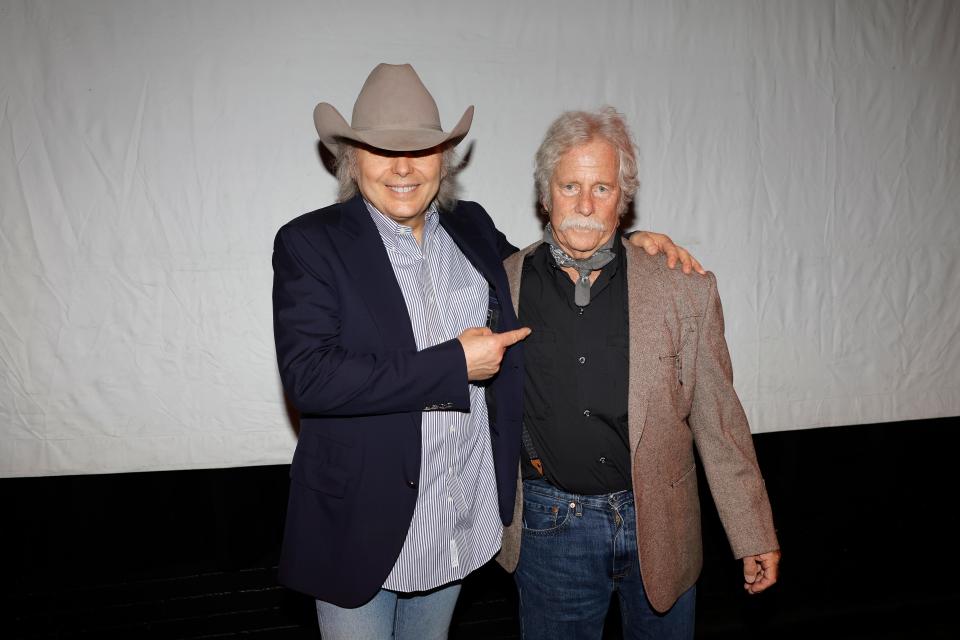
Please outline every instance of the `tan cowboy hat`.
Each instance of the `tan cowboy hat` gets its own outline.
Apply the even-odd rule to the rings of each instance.
[[[366,79],[354,106],[350,126],[332,104],[321,102],[314,109],[314,121],[321,140],[334,154],[339,140],[355,141],[375,148],[393,151],[418,151],[445,144],[457,145],[469,131],[475,107],[469,106],[455,127],[448,134],[442,130],[437,105],[411,65],[393,65],[381,63],[374,68]]]

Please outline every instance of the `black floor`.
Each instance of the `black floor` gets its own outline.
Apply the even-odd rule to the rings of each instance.
[[[12,625],[1,637],[14,638],[122,638],[126,639],[173,638],[268,638],[318,640],[312,600],[276,586],[272,569],[253,569],[240,571],[206,574],[19,594],[13,598]],[[744,596],[734,589],[715,592],[700,583],[698,607],[697,638],[711,639],[740,638],[751,632],[770,638],[959,638],[957,619],[960,595],[919,594],[912,599],[854,597],[831,603],[813,595],[805,602],[788,586],[764,596],[764,601]],[[449,637],[455,640],[520,638],[514,591],[509,578],[495,566],[488,566],[471,576],[464,585]],[[614,604],[603,638],[622,638]]]
[[[0,638],[318,638],[311,600],[277,586],[275,573],[286,491],[286,466],[219,470],[0,480]],[[719,639],[761,635],[767,638],[960,638],[960,562],[955,553],[960,525],[957,476],[960,421],[942,420],[826,429],[755,436],[755,442],[773,505],[784,554],[781,581],[771,592],[753,598],[743,594],[738,563],[732,559],[702,477],[705,567],[698,586],[697,638]],[[519,638],[515,592],[510,578],[492,564],[466,579],[450,633],[453,639]],[[615,605],[603,637],[621,638]]]

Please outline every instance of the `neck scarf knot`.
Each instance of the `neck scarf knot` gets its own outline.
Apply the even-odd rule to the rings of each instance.
[[[575,269],[579,276],[575,284],[575,305],[582,307],[589,305],[590,301],[590,276],[591,272],[602,268],[613,260],[615,256],[612,246],[617,234],[612,235],[609,240],[588,258],[579,260],[571,257],[561,248],[557,245],[553,235],[552,226],[548,223],[544,230],[543,241],[549,245],[551,255],[556,265],[561,268],[570,267]]]

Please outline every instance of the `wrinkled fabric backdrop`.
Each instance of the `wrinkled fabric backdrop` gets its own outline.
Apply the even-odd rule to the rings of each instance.
[[[333,202],[336,183],[320,162],[311,111],[318,101],[329,101],[347,117],[366,74],[379,62],[412,62],[437,99],[445,128],[476,104],[475,123],[461,150],[471,149],[462,177],[463,198],[480,201],[514,243],[523,246],[539,237],[532,181],[532,156],[549,122],[562,110],[612,104],[626,114],[640,147],[642,185],[631,226],[667,232],[718,274],[737,387],[755,432],[959,415],[960,396],[960,2],[635,2],[453,2],[55,1],[0,1],[0,476],[20,476],[288,463],[295,440],[276,371],[271,324],[271,240],[282,222]]]

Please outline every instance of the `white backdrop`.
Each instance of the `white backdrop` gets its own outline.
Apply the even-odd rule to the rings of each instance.
[[[295,437],[284,407],[272,345],[270,257],[274,232],[287,219],[333,202],[335,183],[318,159],[311,109],[328,100],[347,117],[366,74],[379,62],[412,62],[437,99],[445,128],[475,103],[472,158],[462,176],[466,198],[481,201],[511,240],[522,247],[540,233],[533,209],[532,156],[547,125],[561,110],[612,104],[626,114],[640,144],[642,181],[635,226],[667,232],[718,274],[738,389],[755,432],[960,415],[960,2],[778,2],[498,1],[318,2],[64,0],[60,2],[0,0],[0,475],[11,476],[208,467],[289,462]]]

